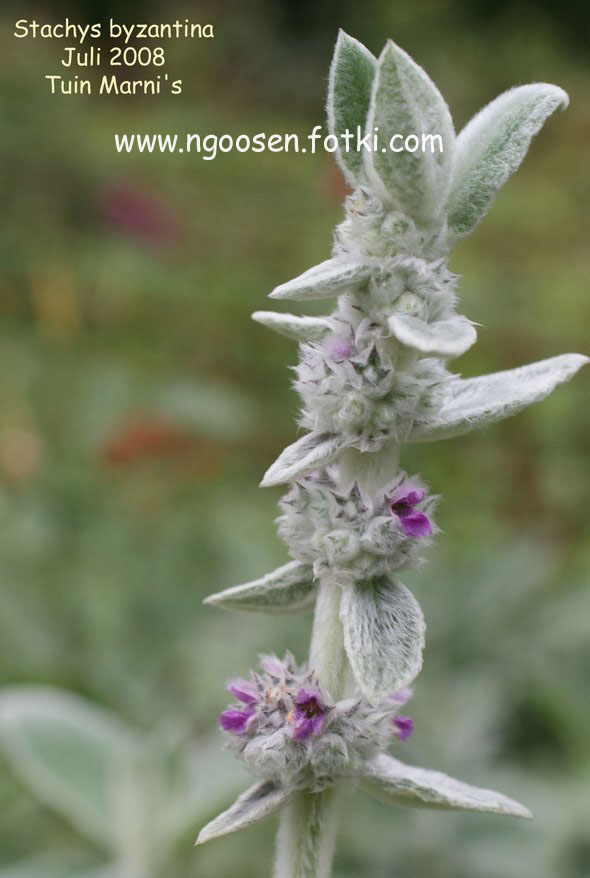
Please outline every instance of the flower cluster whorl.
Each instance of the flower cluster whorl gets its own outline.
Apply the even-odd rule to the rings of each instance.
[[[302,478],[294,484],[280,502],[282,514],[278,519],[278,531],[296,560],[312,564],[315,577],[319,577],[330,571],[344,575],[343,580],[364,580],[393,573],[420,563],[420,550],[435,529],[430,516],[437,498],[426,496],[425,488],[416,478],[410,479],[403,473],[386,485],[375,498],[365,495],[355,483],[347,492],[337,487],[331,469]]]
[[[337,316],[333,320],[335,330],[319,342],[302,344],[295,386],[304,403],[300,424],[306,429],[342,435],[348,447],[354,447],[361,451],[376,451],[388,440],[399,442],[406,438],[414,424],[429,418],[439,410],[441,399],[441,388],[448,375],[439,359],[425,358],[403,364],[393,362],[391,346],[382,329],[366,317],[354,329],[351,323]]]
[[[313,672],[296,665],[291,654],[287,653],[282,661],[274,656],[262,656],[260,672],[251,672],[249,679],[236,679],[229,682],[228,689],[239,703],[223,712],[219,719],[221,728],[226,732],[227,746],[239,755],[254,775],[290,786],[320,791],[341,777],[353,777],[359,773],[364,762],[385,749],[395,737],[403,741],[409,737],[413,728],[412,720],[406,716],[398,716],[397,711],[411,696],[411,690],[405,689],[393,694],[378,707],[372,707],[364,698],[354,698],[332,703],[319,686]]]
[[[362,259],[368,265],[369,279],[355,295],[343,296],[330,319],[333,329],[322,340],[302,343],[295,387],[304,402],[300,423],[304,429],[341,435],[346,445],[364,452],[377,450],[387,441],[404,442],[414,424],[430,420],[441,407],[443,385],[450,376],[441,358],[427,355],[400,345],[392,335],[389,320],[395,314],[416,318],[428,325],[455,317],[455,276],[448,269],[439,239],[427,245],[425,231],[419,229],[411,219],[398,211],[387,209],[379,198],[362,187],[346,200],[346,219],[337,229],[333,257]]]

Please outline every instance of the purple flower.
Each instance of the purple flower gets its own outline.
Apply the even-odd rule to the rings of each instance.
[[[295,707],[291,714],[290,719],[293,724],[293,737],[299,740],[304,740],[313,735],[320,734],[323,728],[327,711],[318,692],[301,688],[295,698]]]
[[[243,734],[247,729],[248,722],[255,713],[254,709],[245,709],[231,708],[222,712],[219,717],[219,724],[222,729],[237,735]]]
[[[258,699],[258,692],[255,684],[247,680],[238,678],[229,681],[226,688],[236,699],[247,705],[253,705],[257,703]]]
[[[401,742],[407,741],[412,734],[414,726],[412,718],[408,716],[401,716],[401,715],[393,718],[392,722],[396,730],[395,733]]]
[[[352,339],[335,336],[331,338],[327,346],[327,351],[328,355],[334,362],[339,363],[343,362],[351,357],[355,351],[355,346]]]
[[[399,519],[402,530],[407,537],[420,538],[432,535],[432,525],[426,514],[414,508],[425,499],[425,490],[406,484],[396,490],[390,500],[392,513]]]

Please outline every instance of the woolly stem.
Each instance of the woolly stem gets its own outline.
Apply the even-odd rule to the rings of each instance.
[[[318,793],[303,791],[297,793],[282,813],[277,839],[274,878],[330,878],[342,800],[344,791],[342,786],[337,786]]]
[[[387,442],[377,452],[369,453],[364,453],[354,449],[347,449],[343,454],[339,462],[340,482],[344,489],[355,483],[365,492],[372,496],[393,478],[398,471],[400,448],[398,443]]]
[[[274,878],[330,878],[342,795],[341,789],[333,788],[319,793],[299,792],[282,811],[277,840]],[[347,662],[340,619],[341,587],[333,578],[325,577],[320,584],[316,604],[310,649],[309,666],[314,670],[320,685],[334,702],[341,699],[345,693]],[[364,489],[372,492],[390,479],[398,465],[399,447],[389,442],[380,452],[368,454],[352,451],[345,453],[340,465],[340,476],[342,481],[355,481]]]
[[[347,661],[343,641],[342,627],[340,619],[341,588],[335,581],[326,577],[321,582],[316,603],[312,636],[310,646],[309,666],[316,674],[319,684],[329,695],[334,702],[341,699],[344,694]]]
[[[274,878],[329,878],[335,845],[342,794],[341,788],[336,787],[317,793],[300,791],[282,811],[277,839]],[[317,598],[310,649],[310,667],[314,670],[320,685],[334,702],[344,697],[347,663],[339,614],[341,590],[336,582],[327,578],[321,582]]]

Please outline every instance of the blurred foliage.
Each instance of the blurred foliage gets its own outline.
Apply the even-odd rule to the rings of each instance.
[[[145,878],[166,874],[175,850],[195,824],[206,821],[229,796],[236,795],[240,781],[227,755],[220,752],[217,734],[187,743],[186,730],[167,718],[146,734],[127,726],[108,711],[56,687],[28,686],[0,689],[0,748],[19,778],[47,805],[60,813],[101,853],[100,860],[88,850],[86,858],[55,852],[56,860],[53,864],[48,857],[34,858],[0,872],[2,878],[22,874],[47,878],[47,869],[65,878]]]
[[[278,493],[257,490],[259,478],[278,451],[293,438],[297,402],[288,385],[294,347],[249,321],[271,287],[328,256],[332,228],[341,215],[342,184],[329,156],[227,154],[207,163],[193,155],[118,155],[112,133],[307,131],[322,120],[327,67],[338,25],[378,50],[391,35],[423,64],[448,98],[458,127],[484,102],[516,82],[552,79],[571,92],[572,106],[550,122],[482,226],[452,257],[466,314],[483,325],[478,346],[456,365],[467,376],[569,351],[588,352],[587,144],[590,131],[589,78],[583,55],[583,4],[423,2],[417,4],[276,2],[209,1],[198,4],[125,4],[126,20],[212,20],[216,40],[169,45],[169,67],[185,80],[180,98],[50,98],[42,76],[57,68],[60,47],[49,41],[17,41],[11,37],[12,10],[23,18],[22,4],[5,5],[0,49],[0,171],[3,187],[0,253],[0,681],[61,685],[105,706],[138,729],[176,720],[197,742],[225,702],[224,679],[249,667],[261,650],[305,654],[310,617],[271,619],[227,615],[200,606],[205,594],[262,574],[286,559],[272,527]],[[404,463],[442,493],[440,547],[413,580],[430,625],[425,669],[415,688],[416,734],[405,750],[409,761],[441,768],[472,782],[497,786],[529,804],[538,818],[530,827],[488,817],[392,812],[358,795],[349,810],[336,870],[340,877],[586,878],[590,871],[588,787],[588,591],[584,589],[590,557],[587,466],[590,426],[584,373],[545,403],[481,434],[407,450]],[[83,841],[60,815],[38,805],[3,762],[0,766],[0,866],[42,856],[44,863],[87,858]],[[249,829],[249,839],[228,838],[194,852],[189,831],[168,875],[257,878],[269,870],[273,825]],[[67,14],[86,21],[121,13],[118,3],[31,3],[26,15],[44,20]]]

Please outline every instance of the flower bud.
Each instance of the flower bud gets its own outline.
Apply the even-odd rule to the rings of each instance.
[[[331,565],[336,565],[340,562],[348,562],[354,558],[359,552],[359,539],[357,535],[353,530],[344,528],[337,530],[332,530],[322,538],[322,548],[326,558]]]
[[[337,426],[344,431],[351,432],[359,431],[370,420],[373,410],[373,406],[370,400],[360,392],[352,392],[346,396],[334,419]]]

